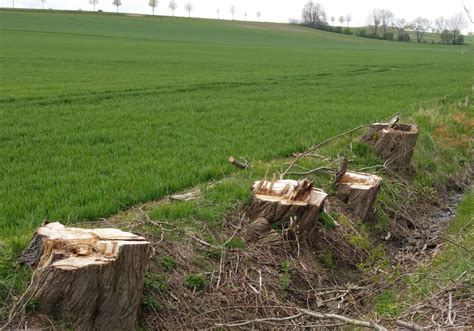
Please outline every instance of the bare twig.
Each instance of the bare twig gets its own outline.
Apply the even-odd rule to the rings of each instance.
[[[342,137],[359,130],[363,128],[369,127],[372,125],[368,124],[370,125],[361,125],[357,127],[350,130],[344,132],[340,134],[329,138],[313,146],[293,159],[293,160],[287,168],[281,175],[281,178],[285,178],[284,177],[294,165],[296,163],[302,158],[311,153],[322,146],[338,138]]]
[[[417,331],[421,331],[425,329],[425,328],[419,326],[415,324],[409,323],[405,321],[399,320],[397,320],[396,323],[396,325],[410,330]]]
[[[334,319],[342,321],[349,324],[359,326],[371,328],[375,330],[381,331],[385,331],[388,330],[384,327],[372,321],[365,321],[354,319],[340,315],[336,314],[328,314],[318,313],[305,309],[298,309],[300,312],[306,315],[322,319]]]
[[[235,327],[249,325],[249,324],[266,322],[275,321],[286,321],[294,319],[301,317],[304,313],[298,313],[298,314],[286,317],[278,318],[274,317],[257,319],[245,321],[223,324],[219,323],[214,325],[220,327]]]
[[[290,175],[300,175],[302,176],[307,175],[320,171],[337,171],[337,169],[330,168],[324,167],[320,167],[313,169],[303,172],[289,172],[285,174]]]

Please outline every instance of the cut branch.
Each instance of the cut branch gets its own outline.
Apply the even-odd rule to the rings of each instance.
[[[245,321],[241,321],[232,323],[219,323],[214,325],[221,327],[238,327],[256,323],[271,322],[281,322],[295,319],[300,317],[304,315],[310,316],[319,319],[331,319],[341,321],[347,324],[355,325],[356,326],[365,327],[380,331],[386,331],[386,328],[372,321],[366,321],[354,319],[340,315],[334,314],[326,314],[314,312],[306,309],[296,308],[299,313],[291,316],[283,317],[275,317],[263,318]]]
[[[362,125],[347,131],[335,136],[329,138],[313,146],[293,159],[293,160],[287,168],[281,175],[282,176],[279,177],[284,178],[295,164],[302,158],[311,153],[322,146],[334,140],[364,128],[370,127],[372,125]]]
[[[228,160],[230,163],[237,167],[241,169],[248,169],[249,167],[248,163],[244,162],[242,162],[236,159],[232,156],[230,156]]]
[[[384,327],[372,321],[366,321],[349,318],[341,315],[333,314],[326,314],[314,312],[306,309],[297,309],[303,314],[317,318],[324,319],[335,319],[352,325],[370,328],[376,330],[381,331],[385,331],[388,330]]]

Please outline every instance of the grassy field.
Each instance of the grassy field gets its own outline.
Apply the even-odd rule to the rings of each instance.
[[[378,41],[324,32],[281,24],[267,24],[175,18],[118,16],[81,13],[63,13],[1,10],[0,16],[0,243],[22,247],[30,237],[33,229],[46,218],[66,222],[103,217],[138,202],[157,199],[164,195],[204,181],[223,176],[234,170],[225,162],[229,155],[241,155],[249,159],[269,159],[278,155],[286,155],[348,128],[386,117],[407,105],[453,93],[451,98],[465,96],[472,87],[472,54],[461,56],[461,47]]]

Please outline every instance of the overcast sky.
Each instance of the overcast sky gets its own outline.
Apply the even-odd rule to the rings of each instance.
[[[351,13],[353,18],[351,25],[356,26],[366,24],[366,18],[369,11],[373,8],[388,8],[398,17],[402,17],[411,20],[421,15],[432,20],[440,16],[448,16],[463,11],[463,0],[394,0],[390,1],[384,0],[314,0],[323,4],[329,17],[333,16],[337,17]],[[244,19],[244,13],[248,12],[248,20],[256,20],[256,12],[261,10],[262,14],[261,20],[276,22],[287,22],[292,18],[300,18],[302,6],[309,0],[289,0],[285,1],[265,0],[190,0],[193,5],[194,9],[192,16],[210,18],[217,18],[217,9],[220,9],[220,18],[231,19],[230,7],[235,6],[237,10],[236,19]],[[46,0],[45,8],[81,10],[92,10],[89,0]],[[118,9],[122,12],[139,13],[152,13],[147,0],[122,0],[123,5]],[[17,8],[41,8],[41,0],[36,0],[0,0],[1,7],[11,7],[14,1]],[[168,5],[170,0],[160,0],[155,12],[160,15],[171,15]],[[116,11],[111,0],[99,0],[96,10],[101,9],[105,11]],[[175,15],[185,16],[184,6],[189,0],[174,0],[179,5]],[[467,7],[474,9],[474,0],[464,0]],[[473,31],[472,23],[469,31]]]

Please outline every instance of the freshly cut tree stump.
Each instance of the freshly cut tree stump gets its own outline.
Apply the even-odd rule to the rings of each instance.
[[[271,225],[265,218],[261,217],[256,220],[248,225],[245,230],[243,237],[247,242],[254,243],[267,247],[279,249],[285,249],[287,242],[283,238],[283,236],[274,229],[272,229]]]
[[[79,330],[134,330],[142,295],[145,269],[153,250],[149,242],[142,237],[115,229],[86,229],[66,227],[57,222],[45,224],[38,229],[29,246],[21,255],[20,262],[35,267],[32,288],[32,297],[38,304],[38,312],[66,322]]]
[[[300,239],[307,239],[311,237],[316,227],[316,222],[318,221],[321,208],[322,208],[327,195],[324,191],[313,188],[313,184],[306,180],[299,181],[291,180],[277,180],[273,179],[271,182],[263,180],[255,182],[253,186],[253,201],[248,213],[249,217],[255,219],[262,217],[266,219],[270,224],[280,223],[287,228]]]
[[[386,163],[387,168],[397,171],[407,171],[410,167],[410,163],[417,140],[418,134],[418,130],[417,125],[380,123],[377,123],[372,125],[362,139],[372,145],[375,151]]]
[[[337,196],[342,200],[349,205],[356,219],[364,221],[368,220],[372,213],[373,208],[382,180],[382,178],[377,175],[353,172],[345,172],[345,173],[336,184],[337,186]]]

